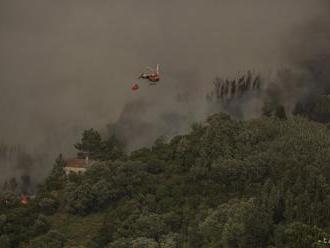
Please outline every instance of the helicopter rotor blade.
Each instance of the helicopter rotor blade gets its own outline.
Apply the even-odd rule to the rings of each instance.
[[[148,66],[145,68],[151,72],[154,72],[154,68],[153,70],[152,68]]]

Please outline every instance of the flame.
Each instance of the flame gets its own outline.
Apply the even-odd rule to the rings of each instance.
[[[27,205],[29,200],[28,197],[29,196],[23,195],[22,194],[21,198],[20,202],[22,203],[20,204]]]

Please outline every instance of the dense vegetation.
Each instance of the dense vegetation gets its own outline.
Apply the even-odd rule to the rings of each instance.
[[[6,204],[0,202],[0,247],[26,247],[35,248],[44,247],[171,248],[178,247],[227,248],[264,247],[329,247],[325,243],[330,237],[330,127],[299,116],[287,117],[280,106],[274,113],[258,119],[247,121],[238,121],[225,114],[216,114],[209,117],[205,123],[194,124],[188,134],[175,137],[167,143],[160,137],[151,148],[142,148],[126,156],[119,141],[112,137],[106,141],[93,129],[84,132],[81,142],[75,145],[81,157],[86,152],[99,161],[83,174],[75,174],[65,175],[63,169],[65,163],[61,155],[57,160],[47,180],[40,186],[37,196],[26,205],[21,205],[16,196],[8,191],[2,192],[0,198],[6,200]]]
[[[330,96],[328,95],[322,95],[324,96],[313,97],[303,102],[297,104],[295,109],[294,112],[295,114],[304,116],[312,120],[319,122],[325,123],[329,123],[330,121]]]

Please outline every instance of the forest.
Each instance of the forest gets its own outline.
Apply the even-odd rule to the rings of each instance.
[[[283,247],[330,247],[330,127],[328,123],[330,110],[328,97],[321,96],[304,104],[298,104],[294,114],[289,116],[282,107],[265,105],[264,115],[259,118],[245,121],[235,119],[224,113],[211,114],[204,122],[193,124],[187,134],[174,136],[170,141],[159,137],[151,147],[138,149],[128,154],[123,144],[114,136],[105,139],[94,129],[84,130],[80,142],[74,145],[78,152],[77,156],[83,157],[86,152],[97,162],[84,173],[66,175],[64,171],[65,161],[62,155],[58,156],[48,177],[38,188],[37,194],[26,204],[22,204],[16,194],[8,187],[3,189],[0,196],[0,247],[28,247],[32,248],[51,247],[163,248],[188,247],[214,248]]]
[[[66,1],[44,0],[0,0],[0,248],[330,248],[330,0],[287,0],[281,1],[245,0],[187,0],[173,1],[137,0],[105,1],[76,0]]]

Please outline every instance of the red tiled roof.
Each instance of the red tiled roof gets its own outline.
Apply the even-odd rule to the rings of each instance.
[[[66,161],[66,163],[65,167],[81,168],[87,168],[88,166],[85,159],[70,159]],[[91,161],[89,161],[89,166],[91,163]]]

